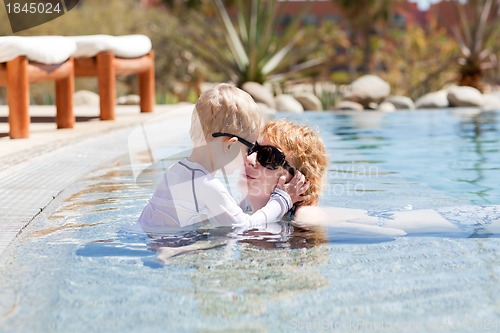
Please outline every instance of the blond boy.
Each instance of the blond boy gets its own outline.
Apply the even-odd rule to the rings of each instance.
[[[193,111],[190,135],[194,145],[191,155],[170,167],[165,173],[161,182],[141,214],[138,222],[146,232],[161,232],[188,226],[195,226],[209,221],[217,225],[240,226],[248,227],[278,220],[282,218],[307,188],[304,177],[299,173],[284,187],[285,177],[281,179],[266,205],[251,215],[246,214],[230,194],[225,186],[212,175],[219,170],[224,169],[230,173],[243,165],[243,157],[258,137],[262,122],[261,111],[249,94],[229,84],[220,84],[201,95]]]

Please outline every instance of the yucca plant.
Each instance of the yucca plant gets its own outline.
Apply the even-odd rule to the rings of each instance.
[[[453,32],[461,50],[461,56],[458,60],[459,68],[459,73],[458,84],[475,87],[481,91],[483,90],[482,81],[483,72],[498,65],[496,54],[500,51],[498,31],[495,27],[500,17],[500,0],[469,0],[466,5],[461,5],[457,0],[456,4],[457,14],[460,20],[458,26],[453,27]]]
[[[188,36],[193,40],[186,40],[185,36],[179,41],[190,48],[193,53],[215,69],[223,72],[233,81],[240,85],[248,81],[263,83],[274,80],[284,79],[294,74],[308,70],[323,63],[325,58],[318,53],[322,40],[308,33],[308,29],[301,26],[301,15],[295,16],[287,26],[280,25],[280,17],[279,0],[236,0],[234,6],[235,14],[231,17],[222,0],[214,0],[212,4],[216,20],[209,22],[205,16],[199,26],[201,30],[189,32]]]

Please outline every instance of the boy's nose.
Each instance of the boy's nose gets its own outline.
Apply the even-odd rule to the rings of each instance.
[[[255,167],[256,163],[256,153],[253,153],[249,155],[246,155],[245,160],[245,165],[248,166]]]

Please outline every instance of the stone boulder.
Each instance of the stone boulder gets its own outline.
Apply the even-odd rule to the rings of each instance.
[[[447,95],[448,94],[446,90],[439,90],[441,91],[432,92],[424,95],[417,99],[414,106],[418,109],[431,108],[444,108],[449,106]]]
[[[138,95],[126,95],[124,96],[120,96],[117,100],[117,104],[120,105],[139,105],[140,103],[140,96]]]
[[[275,99],[276,106],[276,110],[279,112],[302,113],[304,112],[304,108],[303,105],[292,96],[287,94],[280,94],[282,95],[278,95]]]
[[[273,119],[275,115],[277,112],[275,109],[271,108],[266,104],[262,103],[257,103],[258,106],[261,111],[264,118],[267,119]]]
[[[79,105],[88,106],[99,106],[100,100],[100,98],[98,94],[94,92],[85,90],[81,90],[76,92],[75,92],[73,96],[73,101],[75,106]]]
[[[491,94],[487,94],[483,95],[483,103],[481,107],[482,110],[489,111],[496,110],[500,110],[500,93],[489,93]]]
[[[296,92],[298,93],[294,93],[294,96],[297,101],[302,105],[304,110],[315,111],[322,111],[323,109],[322,103],[320,99],[315,95],[313,93],[305,92]]]
[[[276,109],[274,97],[270,90],[270,89],[259,83],[250,81],[246,82],[242,85],[242,90],[246,91],[257,103],[261,103],[265,104],[271,108]]]
[[[343,99],[363,104],[364,108],[369,108],[369,105],[377,104],[381,102],[389,96],[390,92],[390,85],[379,77],[374,75],[365,75],[353,81],[350,86]]]
[[[385,102],[388,102],[394,105],[396,109],[407,109],[411,110],[415,109],[415,104],[411,98],[405,96],[401,96],[395,95],[396,96],[391,96],[386,99]]]
[[[364,109],[363,105],[360,104],[352,101],[342,101],[338,103],[333,107],[333,110],[339,110],[358,111],[363,111]]]
[[[459,107],[475,106],[479,106],[483,105],[483,96],[480,91],[475,88],[466,86],[454,86],[449,88],[447,96],[448,100],[450,106]]]
[[[376,110],[378,111],[387,112],[394,112],[396,109],[395,105],[389,102],[388,102],[385,101],[378,105],[378,106]]]

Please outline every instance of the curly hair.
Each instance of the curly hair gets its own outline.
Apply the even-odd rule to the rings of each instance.
[[[261,132],[261,136],[266,138],[270,143],[283,151],[289,163],[303,174],[310,183],[310,188],[304,193],[310,195],[310,198],[297,204],[306,206],[317,205],[325,182],[328,164],[328,159],[325,146],[318,133],[310,127],[306,125],[300,125],[284,119],[280,119],[266,124]]]

